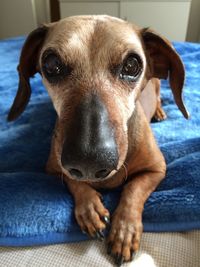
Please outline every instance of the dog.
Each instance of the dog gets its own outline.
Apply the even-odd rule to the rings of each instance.
[[[157,120],[164,120],[166,116],[161,106],[159,79],[168,79],[176,104],[186,119],[189,115],[182,100],[182,91],[185,73],[182,61],[170,42],[149,28],[142,28],[117,18],[104,15],[94,16],[76,16],[67,18],[54,23],[44,24],[29,34],[22,49],[18,67],[19,77],[19,87],[14,101],[8,115],[8,121],[15,120],[24,110],[29,100],[31,93],[29,80],[35,73],[39,72],[57,113],[57,119],[52,139],[51,149],[47,165],[47,172],[62,177],[74,197],[75,205],[75,217],[82,231],[93,237],[104,239],[104,231],[110,223],[110,229],[107,238],[107,245],[108,253],[114,257],[116,264],[120,265],[124,262],[131,261],[134,255],[138,250],[143,229],[142,220],[142,215],[144,204],[150,195],[164,178],[166,173],[166,165],[165,160],[155,140],[149,123],[153,117]],[[109,212],[102,203],[101,195],[97,190],[101,188],[111,188],[123,185],[123,189],[119,203],[110,220]]]

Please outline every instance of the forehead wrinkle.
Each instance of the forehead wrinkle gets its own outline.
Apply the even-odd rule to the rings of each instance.
[[[95,26],[93,35],[91,38],[90,47],[91,47],[90,51],[90,55],[91,61],[95,64],[100,65],[100,67],[105,68],[106,66],[121,63],[124,54],[129,51],[133,51],[139,54],[144,59],[143,51],[142,47],[141,42],[137,34],[137,30],[132,28],[132,26],[127,23],[120,20],[116,22],[110,23],[109,21],[108,25],[105,21],[98,21]]]
[[[86,59],[89,55],[88,49],[89,49],[88,42],[89,44],[90,37],[94,27],[94,21],[86,19],[77,20],[72,17],[60,21],[55,24],[50,30],[43,46],[42,52],[47,49],[51,48],[58,52],[62,59],[72,62],[76,60],[80,60],[82,58]]]

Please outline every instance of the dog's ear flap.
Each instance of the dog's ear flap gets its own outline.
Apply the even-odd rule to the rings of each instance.
[[[15,98],[7,118],[9,122],[10,121],[15,120],[24,110],[29,101],[31,93],[30,83],[29,82],[29,78],[33,76],[37,71],[37,67],[39,52],[43,43],[49,27],[45,25],[42,25],[42,26],[36,29],[30,33],[25,42],[22,49],[18,67],[17,67],[19,75],[19,79],[18,90]]]
[[[163,37],[162,37],[152,30],[148,28],[144,28],[146,29],[142,29],[141,34],[146,52],[148,60],[150,70],[149,77],[151,78],[153,77],[161,79],[167,79],[169,75],[169,80],[176,104],[184,116],[185,118],[189,118],[189,114],[183,102],[182,95],[182,91],[184,83],[185,76],[185,72],[183,64],[179,56],[169,41]]]

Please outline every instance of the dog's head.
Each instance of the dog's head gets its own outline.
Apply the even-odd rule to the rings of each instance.
[[[24,110],[29,100],[31,92],[29,80],[36,72],[40,72],[45,86],[51,98],[58,116],[57,131],[58,138],[57,147],[57,159],[63,171],[71,178],[97,180],[110,178],[123,165],[129,148],[128,133],[128,123],[134,114],[136,102],[141,91],[152,77],[161,78],[167,78],[169,73],[170,83],[175,100],[183,115],[187,117],[187,112],[182,101],[182,89],[184,81],[184,68],[178,55],[168,41],[149,29],[141,29],[125,21],[107,16],[82,16],[80,17],[71,17],[52,24],[42,26],[30,33],[22,49],[18,70],[19,74],[19,88],[8,117],[9,121],[16,119]]]

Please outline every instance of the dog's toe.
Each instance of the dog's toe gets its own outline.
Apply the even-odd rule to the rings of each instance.
[[[153,118],[154,120],[160,122],[158,121],[162,121],[166,119],[167,117],[167,116],[163,109],[161,108],[163,107],[158,106],[160,107],[157,107],[156,111]]]
[[[137,253],[128,247],[126,248],[122,246],[124,245],[119,243],[117,244],[116,245],[115,241],[113,242],[109,242],[107,245],[107,254],[112,256],[116,265],[119,266],[120,266],[125,262],[129,262],[133,260],[136,254]]]
[[[119,206],[115,212],[112,217],[112,222],[110,230],[107,241],[107,253],[113,257],[115,263],[119,266],[125,262],[128,262],[133,260],[135,254],[139,249],[140,241],[142,230],[142,223],[137,214],[134,215],[129,213],[127,209],[126,211],[123,206]]]
[[[103,205],[98,194],[92,196],[83,198],[79,203],[76,203],[75,211],[75,215],[78,223],[80,226],[82,231],[87,233],[87,234],[93,238],[96,238],[101,241],[104,239],[104,231],[109,224],[109,213],[108,211]]]

